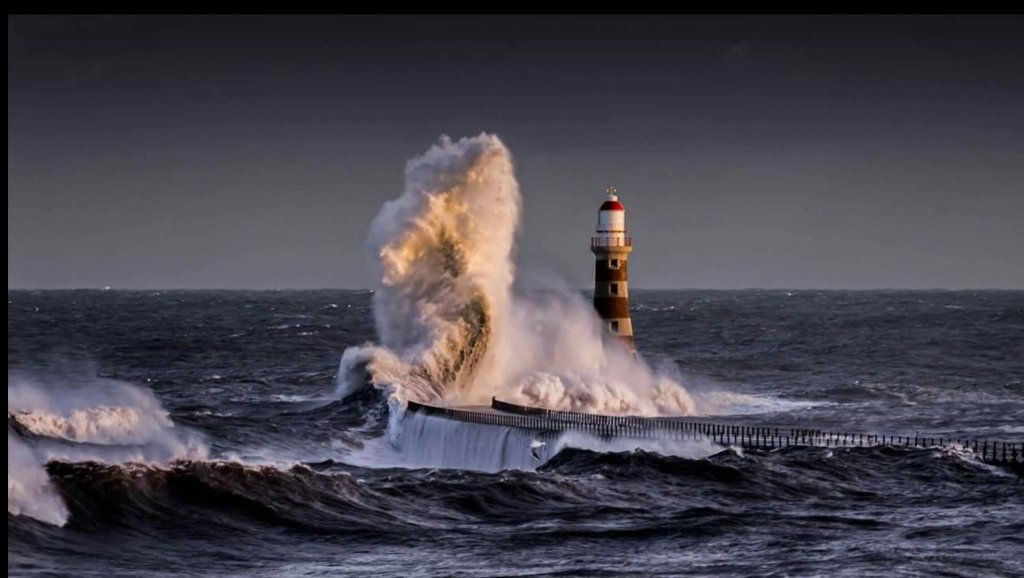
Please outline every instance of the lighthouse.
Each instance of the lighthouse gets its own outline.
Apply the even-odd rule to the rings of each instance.
[[[620,203],[615,187],[610,187],[607,191],[607,197],[599,209],[595,236],[591,238],[591,250],[596,256],[594,298],[594,306],[609,333],[621,339],[630,350],[634,349],[633,332],[629,309],[628,274],[628,258],[632,250],[631,238],[626,235],[624,206]]]

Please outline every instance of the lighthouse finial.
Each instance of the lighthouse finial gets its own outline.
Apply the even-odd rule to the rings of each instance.
[[[613,198],[617,197],[617,188],[613,186],[609,186],[608,188],[607,186],[606,192],[609,197],[609,198]]]

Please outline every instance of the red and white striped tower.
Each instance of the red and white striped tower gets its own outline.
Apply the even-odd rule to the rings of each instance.
[[[626,235],[624,206],[619,202],[615,187],[608,187],[606,199],[599,209],[596,235],[591,240],[591,249],[596,257],[594,299],[594,306],[609,332],[622,340],[630,349],[634,349],[633,332],[629,309],[628,290],[628,257],[632,250],[631,238]]]

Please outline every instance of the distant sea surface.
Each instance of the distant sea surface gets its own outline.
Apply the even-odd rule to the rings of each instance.
[[[8,574],[14,576],[612,576],[1024,576],[1024,484],[1005,469],[979,463],[965,452],[903,448],[798,448],[769,452],[727,450],[697,459],[646,451],[598,451],[567,447],[535,470],[474,471],[469,469],[374,467],[352,456],[387,441],[387,404],[367,399],[339,401],[335,394],[339,358],[345,347],[375,340],[369,291],[8,291],[9,410],[48,410],[27,429],[9,420]],[[750,406],[727,418],[736,423],[794,425],[871,433],[1024,440],[1024,291],[835,292],[752,291],[636,291],[631,295],[637,347],[653,364],[676,364],[689,388]],[[38,473],[14,468],[14,456],[45,456]],[[116,409],[126,390],[132,392],[128,413]],[[94,401],[91,410],[75,404],[83,397]],[[183,459],[152,460],[162,451]]]

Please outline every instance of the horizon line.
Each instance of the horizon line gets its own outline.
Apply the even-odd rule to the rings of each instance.
[[[712,287],[674,287],[670,288],[660,287],[631,287],[631,291],[798,291],[802,292],[813,291],[878,292],[893,291],[946,292],[969,291],[1024,291],[1024,287],[885,287],[855,288],[833,287],[829,288],[813,287],[744,287],[734,288]],[[9,287],[7,291],[46,291],[50,292],[67,291],[131,291],[135,292],[150,291],[198,292],[203,291],[239,291],[279,292],[324,291],[375,292],[377,288],[321,287],[287,287],[277,288],[259,287],[255,288],[239,287],[119,287],[112,286],[94,287]],[[555,287],[527,289],[533,291],[559,290]],[[593,291],[592,287],[571,289],[577,291]]]

